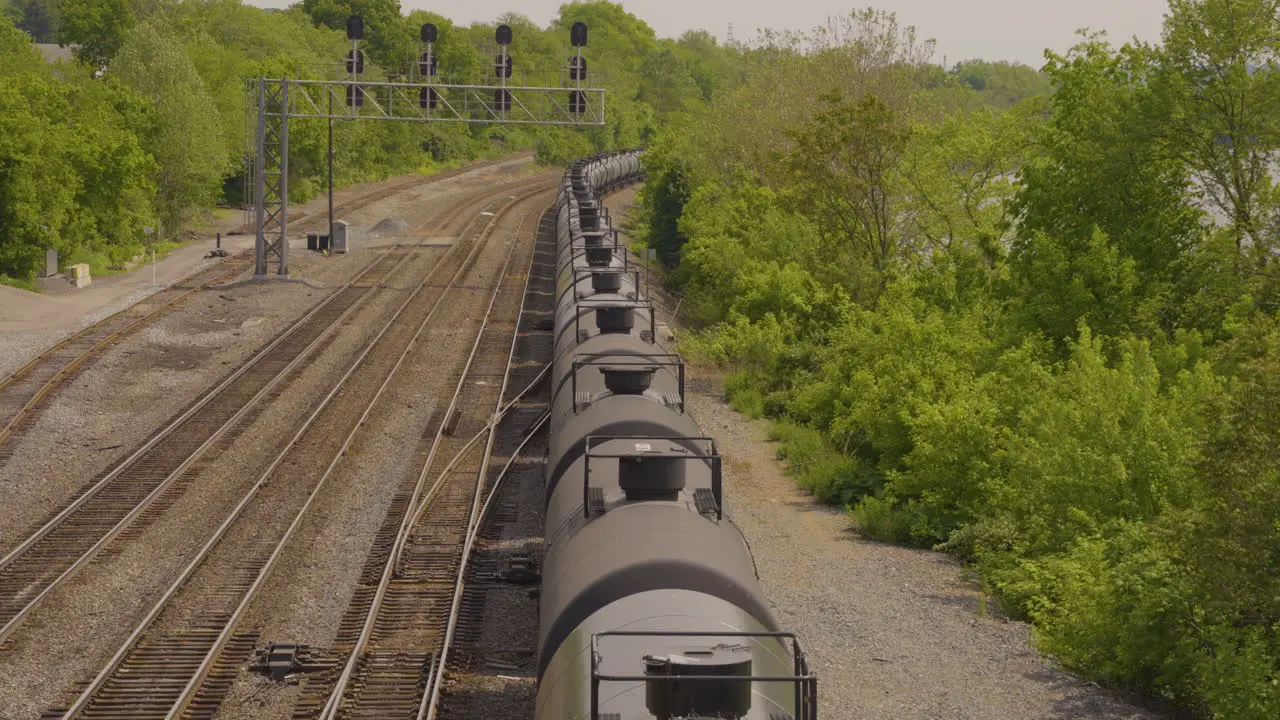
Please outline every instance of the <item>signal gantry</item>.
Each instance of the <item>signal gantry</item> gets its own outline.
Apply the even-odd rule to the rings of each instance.
[[[329,190],[332,194],[332,121],[349,120],[474,123],[517,125],[602,126],[605,122],[605,89],[588,85],[587,64],[582,52],[587,43],[587,25],[576,21],[569,30],[572,50],[558,82],[522,85],[513,83],[515,65],[510,47],[514,39],[511,27],[499,24],[494,36],[498,48],[490,73],[475,83],[441,76],[436,48],[440,32],[434,24],[424,24],[419,31],[419,51],[409,66],[408,81],[365,79],[365,55],[360,46],[366,30],[361,16],[349,16],[345,30],[351,47],[342,60],[343,78],[327,80],[258,77],[250,82],[251,101],[256,117],[250,184],[253,188],[256,235],[256,276],[266,276],[271,263],[276,263],[278,275],[288,275],[288,156],[290,119],[324,119],[330,121]]]

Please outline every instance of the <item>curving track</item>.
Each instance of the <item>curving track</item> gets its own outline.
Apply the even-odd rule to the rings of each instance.
[[[494,425],[500,418],[518,322],[522,313],[529,272],[509,273],[504,269],[502,283],[495,291],[465,367],[458,377],[446,418],[460,417],[454,432],[447,432],[447,423],[437,428],[413,488],[403,487],[365,569],[362,588],[346,615],[335,651],[346,658],[335,681],[320,677],[295,711],[295,717],[348,718],[422,717],[437,702],[445,658],[465,574],[467,540],[482,500],[481,483],[487,472]],[[534,234],[522,227],[513,250],[522,268],[531,263]]]
[[[109,316],[73,334],[0,381],[0,466],[12,456],[17,440],[34,425],[50,402],[104,351],[132,333],[157,320],[189,298],[206,288],[231,281],[253,266],[252,252],[243,252],[199,270],[131,306]],[[424,177],[415,177],[392,184],[384,184],[335,206],[335,217],[387,199],[400,193],[436,183],[468,172],[509,162],[511,157],[476,164]],[[326,212],[299,216],[291,222],[313,223],[327,216]],[[244,227],[241,232],[252,232],[252,228]]]
[[[48,517],[37,529],[0,559],[0,644],[5,640],[44,599],[144,517],[159,511],[199,472],[201,460],[218,444],[231,441],[256,409],[273,398],[296,372],[310,363],[350,316],[382,289],[389,279],[424,250],[395,246],[380,255],[347,284],[329,296],[143,444],[141,448],[92,480],[65,506]],[[450,227],[465,213],[495,194],[493,187],[471,192],[432,225],[438,230]],[[88,353],[97,353],[112,341],[105,342]],[[206,286],[217,278],[207,278]]]
[[[0,560],[0,642],[55,588],[84,566],[154,503],[195,464],[201,455],[233,428],[291,372],[308,360],[350,314],[371,295],[371,290],[383,282],[410,257],[408,249],[394,249],[381,255],[342,289],[328,297],[168,425],[160,430],[139,450],[104,473]]]

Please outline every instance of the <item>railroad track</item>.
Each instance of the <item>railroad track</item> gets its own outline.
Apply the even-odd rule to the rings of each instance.
[[[483,230],[465,235],[409,295],[257,481],[103,669],[67,708],[55,710],[45,716],[150,718],[211,717],[239,667],[253,647],[253,636],[236,635],[236,628],[316,498],[321,494],[342,458],[436,312],[474,266],[500,218],[523,199],[547,191],[544,181],[537,190],[511,202],[490,217]]]
[[[532,566],[540,551],[543,517],[542,453],[547,439],[538,432],[549,417],[550,391],[538,382],[546,375],[554,343],[547,314],[554,311],[555,267],[555,215],[544,216],[519,332],[509,388],[527,388],[507,401],[505,416],[499,428],[483,490],[485,499],[471,533],[462,599],[453,618],[456,628],[445,664],[450,688],[440,696],[437,718],[465,720],[481,717],[491,720],[526,719],[534,714],[533,694],[521,691],[519,684],[533,685],[536,654],[532,633],[493,631],[488,618],[536,617],[536,600],[529,595],[527,585],[538,580]]]
[[[37,421],[56,395],[72,383],[103,351],[176,307],[191,296],[209,286],[228,282],[253,266],[252,253],[245,252],[199,270],[137,303],[91,325],[65,339],[0,381],[0,465],[7,463],[12,456],[17,442]],[[426,177],[417,177],[375,190],[335,207],[335,215],[369,205],[408,190],[447,179],[469,171],[502,163],[510,158],[471,165]],[[299,215],[295,222],[310,222],[318,218],[319,214]],[[253,228],[245,226],[240,232],[251,232]]]
[[[353,281],[329,296],[157,433],[137,451],[96,478],[69,503],[0,560],[0,643],[50,592],[96,556],[193,467],[200,456],[222,438],[295,369],[306,363],[349,315],[372,295],[371,291],[393,274],[411,255],[407,249],[393,248],[370,263]]]
[[[0,465],[8,461],[20,436],[32,427],[57,392],[71,383],[103,351],[145,324],[158,318],[207,286],[223,283],[237,276],[252,266],[251,257],[241,254],[194,272],[168,287],[148,296],[146,300],[111,315],[77,332],[46,351],[0,382]]]
[[[324,300],[243,365],[154,434],[141,448],[94,479],[60,510],[51,515],[25,540],[0,559],[0,645],[53,590],[146,517],[153,516],[164,507],[201,471],[201,460],[217,446],[225,446],[258,410],[316,355],[346,319],[373,296],[372,289],[380,288],[412,257],[413,247],[393,246],[363,269],[353,280]],[[447,229],[468,209],[477,209],[477,200],[487,199],[494,191],[490,187],[467,196],[434,224]]]
[[[508,157],[471,164],[461,168],[457,168],[428,176],[415,177],[387,186],[378,188],[360,196],[334,206],[333,215],[336,220],[341,214],[388,198],[405,191],[454,177],[463,173],[502,164],[525,155],[521,154],[514,157]],[[289,217],[289,223],[313,223],[328,216],[327,205],[324,209],[311,213],[300,212]],[[256,225],[250,223],[242,226],[238,232],[242,234],[256,233]],[[278,222],[268,222],[265,229],[276,229]]]
[[[398,488],[362,571],[360,583],[339,628],[337,640],[329,650],[330,666],[309,678],[294,712],[294,718],[385,718],[414,717],[435,699],[449,632],[451,609],[462,596],[458,581],[466,567],[464,547],[480,498],[478,491],[486,469],[490,435],[505,389],[529,274],[504,272],[504,279],[494,295],[467,362],[458,375],[451,403],[414,453],[423,470]],[[521,227],[518,249],[520,260],[531,250]]]

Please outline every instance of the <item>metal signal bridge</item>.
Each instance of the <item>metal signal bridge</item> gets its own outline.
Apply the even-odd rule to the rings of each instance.
[[[332,229],[332,120],[360,120],[578,126],[603,126],[605,121],[605,89],[586,87],[587,64],[582,52],[587,43],[587,25],[575,22],[569,35],[575,53],[566,60],[567,80],[558,86],[511,85],[513,63],[508,48],[513,39],[511,27],[501,24],[494,35],[499,49],[492,67],[493,80],[474,83],[442,82],[435,50],[439,30],[432,23],[421,26],[419,56],[411,66],[408,82],[362,80],[365,57],[359,46],[365,30],[361,16],[349,17],[346,35],[353,45],[345,60],[345,78],[338,80],[315,80],[259,77],[251,82],[256,119],[253,177],[256,236],[256,276],[266,276],[270,264],[276,262],[278,275],[288,275],[288,155],[290,118],[326,119],[330,120],[329,153],[330,233]]]

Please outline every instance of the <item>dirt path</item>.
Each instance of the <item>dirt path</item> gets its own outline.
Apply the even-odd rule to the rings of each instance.
[[[704,368],[690,367],[689,398],[690,412],[706,434],[713,436],[726,460],[726,503],[750,543],[762,583],[784,628],[797,633],[819,676],[820,717],[826,720],[1102,720],[1149,720],[1160,716],[1127,704],[1105,690],[1059,670],[1032,647],[1028,625],[991,616],[977,586],[964,580],[963,567],[946,555],[871,542],[853,533],[845,513],[817,503],[793,483],[776,457],[776,444],[767,440],[767,422],[749,420],[726,405],[719,375]],[[607,201],[618,228],[635,191],[626,191]],[[670,323],[669,315],[660,309],[659,320]]]

